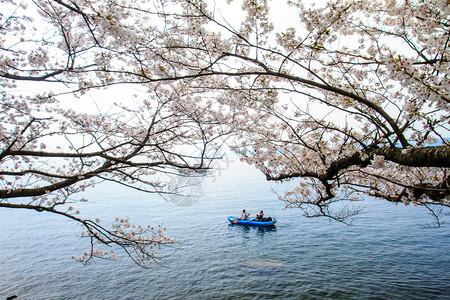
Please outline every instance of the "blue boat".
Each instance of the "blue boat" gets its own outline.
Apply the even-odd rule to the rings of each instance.
[[[246,220],[242,220],[237,217],[231,216],[229,216],[228,219],[230,223],[235,224],[243,225],[260,226],[272,226],[278,221],[275,219],[270,220],[272,221],[259,221],[250,219]]]

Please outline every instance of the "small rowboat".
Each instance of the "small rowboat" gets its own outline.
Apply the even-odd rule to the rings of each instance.
[[[235,224],[243,225],[260,226],[272,226],[278,221],[275,219],[270,220],[272,221],[259,221],[248,219],[250,220],[242,220],[237,217],[231,216],[229,216],[228,219],[230,223]]]

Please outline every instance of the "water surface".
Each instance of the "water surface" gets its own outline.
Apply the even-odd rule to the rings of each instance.
[[[175,248],[159,253],[170,255],[148,270],[135,266],[126,258],[119,262],[99,261],[85,266],[71,259],[72,255],[78,256],[89,247],[89,241],[78,237],[81,231],[81,227],[61,217],[42,213],[0,209],[0,298],[16,294],[21,299],[274,299],[450,299],[450,227],[445,224],[441,229],[431,229],[420,226],[433,221],[423,208],[395,206],[384,201],[370,199],[366,201],[366,212],[355,221],[355,226],[348,226],[323,219],[305,219],[297,209],[281,210],[282,204],[272,190],[281,192],[293,184],[282,185],[265,181],[263,176],[249,166],[234,162],[215,176],[204,180],[201,185],[201,196],[192,206],[180,207],[155,195],[148,195],[113,186],[100,185],[86,195],[92,201],[81,206],[82,215],[100,217],[103,222],[111,222],[116,216],[128,217],[135,223],[162,225],[168,228],[167,235],[179,241]],[[269,229],[229,225],[227,215],[238,215],[243,208],[254,214],[260,210],[278,218],[277,228]],[[199,194],[198,186],[194,193]]]

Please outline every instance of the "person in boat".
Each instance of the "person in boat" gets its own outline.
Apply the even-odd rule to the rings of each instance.
[[[274,220],[270,217],[265,217],[263,211],[261,210],[259,214],[257,214],[256,220],[259,221],[264,222],[268,222]]]
[[[259,214],[256,215],[256,220],[259,221],[263,221],[264,217],[264,214],[262,210],[261,210]]]
[[[243,220],[247,220],[250,214],[251,213],[247,213],[245,209],[244,209],[240,218],[238,219]]]

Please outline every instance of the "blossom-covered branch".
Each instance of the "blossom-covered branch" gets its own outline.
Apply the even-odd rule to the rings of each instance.
[[[0,202],[0,207],[5,208],[22,209],[35,210],[39,212],[47,212],[63,216],[81,224],[85,230],[80,236],[90,238],[91,247],[90,251],[85,251],[83,255],[77,258],[72,257],[81,262],[87,263],[94,258],[114,260],[118,260],[119,256],[116,255],[115,246],[125,251],[132,260],[138,265],[142,267],[149,268],[151,264],[159,260],[153,248],[174,244],[176,241],[165,236],[164,233],[165,229],[160,226],[155,228],[151,226],[143,227],[139,225],[130,224],[129,219],[121,219],[117,218],[110,228],[108,229],[100,225],[98,219],[94,221],[77,217],[71,210],[65,211],[58,210],[54,207],[45,207],[38,205],[4,203]],[[101,250],[96,247],[106,246],[108,250]]]
[[[298,9],[298,20],[291,22],[297,26],[281,28],[276,19],[269,20],[270,3],[262,1],[242,1],[243,16],[240,29],[230,25],[225,14],[209,10],[203,1],[179,1],[185,3],[183,12],[165,15],[175,25],[163,47],[168,50],[160,56],[168,67],[162,77],[182,80],[193,90],[202,94],[216,92],[216,100],[229,106],[231,111],[244,110],[246,117],[233,116],[232,125],[239,137],[234,148],[247,162],[256,166],[272,180],[303,178],[298,188],[282,197],[289,206],[309,207],[318,206],[309,216],[326,215],[342,221],[347,214],[332,214],[330,207],[340,202],[361,199],[362,195],[369,195],[407,204],[449,206],[450,185],[449,118],[450,91],[448,49],[450,33],[449,6],[441,1],[423,1],[400,3],[389,1],[355,1],[349,2],[331,1],[315,8],[292,2],[291,10]],[[347,217],[358,211],[349,209]]]

